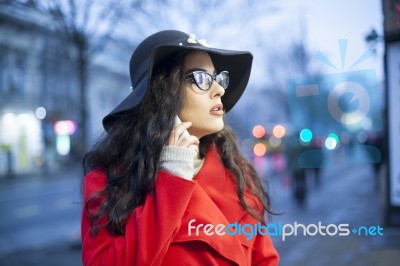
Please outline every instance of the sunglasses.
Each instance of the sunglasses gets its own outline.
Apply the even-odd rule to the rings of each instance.
[[[186,79],[192,81],[190,82],[195,83],[198,88],[203,91],[208,91],[211,87],[213,83],[214,79],[224,90],[226,90],[229,84],[229,75],[228,71],[223,71],[216,75],[212,75],[206,72],[202,71],[193,71],[185,76]]]

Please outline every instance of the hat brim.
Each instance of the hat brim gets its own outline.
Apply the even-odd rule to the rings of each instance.
[[[164,44],[156,47],[148,65],[149,65],[148,74],[118,106],[103,119],[103,125],[105,129],[116,119],[120,116],[139,105],[147,90],[148,84],[152,74],[152,70],[160,63],[183,51],[203,51],[209,54],[217,71],[229,71],[229,85],[225,93],[221,99],[226,112],[230,111],[242,95],[248,83],[250,75],[253,57],[251,53],[246,51],[237,51],[213,48],[204,46],[197,44],[185,46]]]

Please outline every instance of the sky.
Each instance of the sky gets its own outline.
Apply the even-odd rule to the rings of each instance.
[[[276,12],[262,14],[259,18],[259,25],[254,24],[248,25],[247,20],[240,25],[240,29],[249,29],[248,38],[242,36],[246,34],[239,30],[232,23],[228,27],[232,33],[228,32],[226,36],[219,34],[215,36],[207,32],[211,37],[211,45],[226,47],[225,40],[235,40],[228,44],[232,46],[227,49],[250,50],[254,56],[252,73],[250,84],[262,89],[265,84],[265,74],[270,66],[276,67],[276,63],[265,58],[265,51],[274,54],[285,53],[284,46],[295,41],[303,41],[311,58],[310,65],[321,73],[331,73],[341,71],[349,71],[349,68],[368,48],[364,37],[374,28],[379,34],[383,34],[383,17],[381,0],[317,0],[279,0],[270,4],[277,7]],[[379,43],[376,56],[369,57],[350,70],[374,69],[378,80],[383,80],[383,43]],[[339,69],[334,69],[313,58],[319,52],[325,56]],[[262,29],[262,34],[268,36],[266,41],[261,44],[257,44],[252,35],[257,35],[255,28]],[[338,42],[343,39],[347,41],[344,58],[344,64],[342,68],[341,56]],[[220,38],[223,43],[217,43]],[[272,77],[271,82],[276,82]]]
[[[284,51],[283,45],[298,40],[303,42],[310,57],[310,65],[315,71],[308,74],[318,73],[322,75],[329,74],[340,74],[352,71],[365,70],[373,70],[377,77],[379,104],[383,102],[383,94],[382,81],[384,77],[383,68],[383,42],[378,45],[377,53],[373,56],[367,57],[355,66],[351,67],[368,49],[365,36],[374,28],[379,34],[383,34],[383,16],[381,4],[381,0],[369,0],[365,1],[359,0],[321,0],[317,1],[305,0],[282,0],[278,2],[281,7],[279,12],[265,16],[263,23],[271,32],[272,38],[265,44],[271,46],[267,48],[261,47],[253,47],[254,60],[250,83],[250,89],[248,88],[237,106],[239,111],[250,109],[259,98],[259,94],[255,95],[253,85],[263,91],[263,83],[268,78],[273,86],[279,79],[274,76],[285,70],[286,66],[291,64],[292,60],[284,61],[283,67],[280,63],[263,59],[262,51],[271,48],[277,53]],[[278,108],[268,101],[268,104],[263,103],[263,107],[257,109],[259,114],[257,119],[261,121]],[[325,56],[337,69],[333,68],[315,57],[318,53]],[[271,66],[279,70],[271,77],[266,78],[266,71]],[[302,73],[298,72],[291,72],[284,80],[301,77]],[[286,82],[281,88],[286,88]],[[340,50],[339,43],[343,44]],[[278,114],[273,114],[279,118]]]
[[[307,43],[309,48],[314,51],[320,51],[337,64],[341,66],[338,44],[338,39],[347,39],[347,48],[345,69],[357,59],[367,48],[366,44],[364,40],[365,36],[371,29],[375,29],[379,34],[383,34],[383,17],[381,0],[337,0],[333,1],[329,0],[316,1],[306,0],[297,0],[299,10],[304,10],[304,15],[307,27]],[[379,78],[382,78],[383,68],[382,60],[383,52],[383,45],[381,43],[377,56],[366,60],[358,67],[371,68],[375,70]]]

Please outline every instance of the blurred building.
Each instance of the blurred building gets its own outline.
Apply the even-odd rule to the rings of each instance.
[[[92,63],[89,71],[89,88],[88,95],[89,115],[88,128],[89,134],[88,139],[89,145],[93,144],[100,133],[104,132],[102,124],[102,118],[106,115],[120,103],[124,98],[130,94],[131,90],[131,84],[129,76],[129,61],[134,48],[132,45],[125,40],[114,40],[110,39],[107,43],[102,52],[95,55],[92,59]]]
[[[5,4],[0,4],[0,160],[0,178],[16,175],[43,171],[48,172],[81,161],[77,154],[79,142],[77,136],[79,129],[76,125],[80,123],[79,105],[80,93],[77,66],[77,52],[73,45],[57,31],[51,18],[37,9],[18,2],[9,2]],[[118,54],[128,48],[117,48],[115,43],[110,43],[111,49],[104,49],[102,54],[97,57],[89,71],[90,73],[88,98],[89,110],[89,132],[99,132],[101,125],[101,116],[111,109],[122,97],[124,90],[120,89],[126,87],[126,96],[129,89],[127,63],[118,61]],[[124,63],[125,68],[120,67]]]
[[[386,113],[387,118],[386,129],[386,135],[383,137],[386,143],[387,151],[385,158],[388,164],[387,173],[383,186],[385,189],[383,193],[384,202],[383,206],[386,224],[400,225],[400,137],[400,118],[399,114],[400,98],[400,77],[399,73],[400,59],[400,0],[382,0],[384,16],[384,32],[385,54],[386,90],[386,104],[387,108]]]

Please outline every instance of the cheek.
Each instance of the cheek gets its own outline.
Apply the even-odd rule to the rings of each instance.
[[[199,119],[204,111],[206,104],[201,97],[202,95],[195,94],[192,92],[188,92],[185,98],[185,102],[184,106],[179,115],[183,121],[191,121],[192,123]]]
[[[191,121],[192,123],[196,121],[197,120],[200,113],[198,109],[198,107],[195,102],[187,101],[186,102],[184,106],[179,115],[182,120],[185,121]]]

